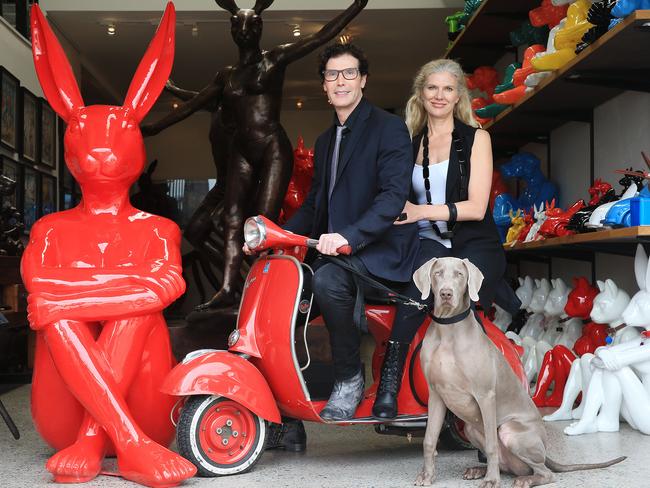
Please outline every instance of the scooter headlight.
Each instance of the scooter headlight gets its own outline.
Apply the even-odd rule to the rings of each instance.
[[[244,227],[244,237],[246,245],[251,249],[255,250],[263,246],[266,239],[266,227],[263,221],[257,217],[251,217],[246,220]]]

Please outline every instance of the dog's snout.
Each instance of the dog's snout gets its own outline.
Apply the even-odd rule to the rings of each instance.
[[[448,288],[444,288],[440,290],[440,297],[444,300],[449,300],[453,297],[453,293],[452,289]]]

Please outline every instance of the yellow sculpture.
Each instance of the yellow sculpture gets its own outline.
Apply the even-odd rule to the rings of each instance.
[[[515,215],[510,209],[509,214],[511,221],[511,225],[507,232],[505,245],[506,244],[510,245],[516,243],[519,236],[521,232],[525,225],[525,220],[522,214],[521,209],[518,209]]]
[[[554,40],[555,51],[537,55],[530,61],[536,71],[552,71],[558,69],[576,56],[575,49],[582,37],[593,25],[587,19],[587,15],[592,3],[590,0],[577,0],[568,7],[567,16],[563,21],[564,25],[556,34]]]

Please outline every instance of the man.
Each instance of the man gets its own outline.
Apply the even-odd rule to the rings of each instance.
[[[368,63],[363,52],[352,44],[336,44],[326,48],[320,57],[319,71],[325,92],[335,112],[333,125],[318,138],[315,145],[315,170],[311,188],[305,202],[283,228],[319,239],[317,250],[324,256],[336,256],[340,246],[350,245],[353,252],[347,262],[361,273],[383,282],[406,282],[410,280],[419,242],[415,225],[393,226],[402,211],[409,192],[413,168],[412,148],[407,128],[401,119],[376,107],[362,96],[368,74]],[[324,258],[319,258],[314,266],[313,291],[329,332],[335,372],[335,386],[327,404],[320,414],[324,420],[338,421],[352,418],[364,392],[364,383],[359,352],[360,334],[354,323],[357,286],[353,274]],[[362,294],[369,290],[363,285]]]

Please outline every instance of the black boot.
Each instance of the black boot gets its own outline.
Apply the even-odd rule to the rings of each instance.
[[[383,419],[391,419],[397,417],[397,395],[399,391],[403,374],[403,368],[410,344],[393,341],[389,341],[387,347],[381,372],[381,377],[379,386],[377,390],[376,399],[372,411],[375,417]]]
[[[301,452],[306,449],[306,432],[302,421],[283,417],[282,424],[270,424],[266,447],[266,449],[285,449],[286,451]]]

